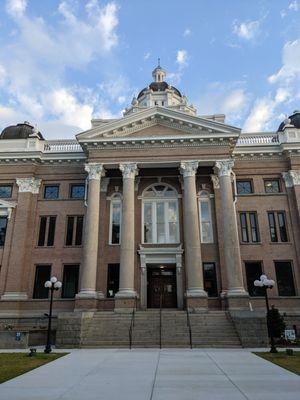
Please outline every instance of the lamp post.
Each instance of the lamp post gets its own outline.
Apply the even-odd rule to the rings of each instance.
[[[48,316],[48,323],[47,338],[47,342],[46,346],[44,350],[45,353],[49,353],[52,351],[51,344],[51,324],[52,316],[53,296],[54,290],[58,290],[62,287],[62,283],[59,281],[57,279],[54,275],[50,280],[45,282],[45,288],[49,289],[50,291],[50,304],[49,315],[45,314]]]
[[[272,289],[275,283],[274,280],[268,279],[266,275],[261,275],[259,280],[255,280],[254,282],[254,286],[263,288],[264,292],[265,299],[267,311],[267,322],[268,334],[270,338],[270,345],[271,345],[270,349],[270,353],[276,353],[278,352],[276,348],[274,339],[273,334],[273,330],[269,322],[269,316],[270,310],[267,289]]]

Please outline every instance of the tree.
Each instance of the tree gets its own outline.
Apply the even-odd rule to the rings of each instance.
[[[279,312],[279,310],[274,307],[274,305],[273,304],[267,315],[268,323],[269,336],[271,337],[272,336],[276,338],[280,338],[284,332],[286,325],[283,318]]]

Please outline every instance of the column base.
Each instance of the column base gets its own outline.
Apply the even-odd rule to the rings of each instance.
[[[239,294],[235,289],[234,291],[230,290],[227,293],[227,306],[229,310],[248,310],[250,309],[249,300],[249,295],[245,290],[241,290]]]
[[[76,299],[100,299],[104,298],[104,294],[100,291],[91,290],[87,290],[83,289],[77,294],[76,295]]]
[[[206,298],[207,300],[207,292],[200,288],[193,288],[191,289],[187,289],[186,294],[185,294],[187,298]]]
[[[131,313],[134,308],[136,308],[136,302],[135,298],[116,298],[115,296],[115,306],[114,311],[118,313]]]
[[[96,298],[78,298],[76,295],[75,302],[74,311],[97,311],[97,304],[98,302]]]
[[[27,293],[23,292],[6,292],[1,296],[1,300],[8,301],[26,300],[28,299],[28,297]]]
[[[194,312],[194,313],[206,311],[208,307],[207,292],[201,289],[188,289],[186,293],[186,306],[189,312]]]
[[[137,296],[137,294],[135,290],[129,289],[122,289],[118,291],[115,296],[115,299],[135,299]]]

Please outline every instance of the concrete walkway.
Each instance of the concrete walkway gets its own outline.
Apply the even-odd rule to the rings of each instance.
[[[0,400],[121,400],[246,400],[300,400],[300,377],[266,361],[252,354],[247,350],[215,350],[199,349],[191,350],[165,349],[161,350],[153,349],[135,349],[130,351],[122,349],[93,349],[89,350],[74,350],[68,355],[53,362],[0,385]]]

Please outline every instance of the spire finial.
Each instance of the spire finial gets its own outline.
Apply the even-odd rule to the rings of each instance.
[[[158,57],[158,67],[160,67],[160,57]]]

